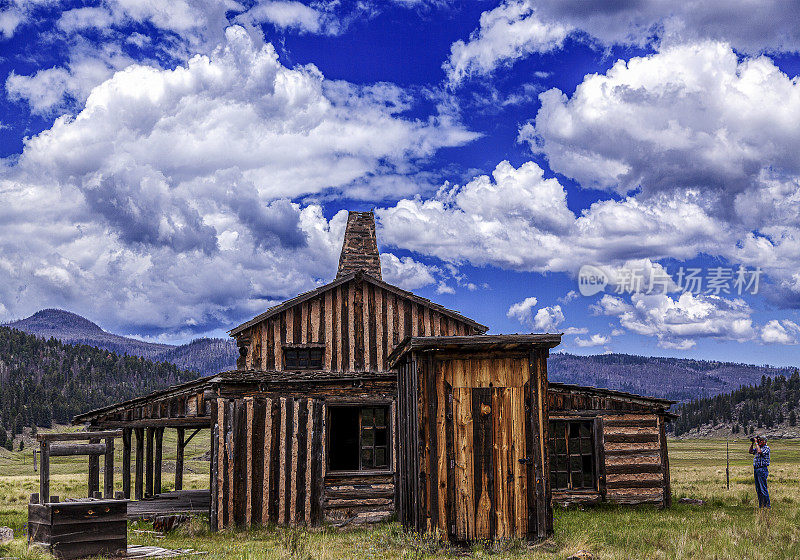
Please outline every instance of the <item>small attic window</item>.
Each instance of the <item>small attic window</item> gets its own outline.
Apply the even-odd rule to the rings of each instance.
[[[305,346],[303,347],[284,347],[283,351],[284,359],[284,369],[290,370],[323,369],[324,347],[320,346]]]

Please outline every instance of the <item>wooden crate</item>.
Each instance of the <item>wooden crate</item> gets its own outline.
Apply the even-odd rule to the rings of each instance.
[[[38,504],[29,503],[28,522],[29,543],[43,547],[59,559],[71,559],[97,555],[114,556],[124,555],[127,548],[127,500],[82,500],[78,501]]]

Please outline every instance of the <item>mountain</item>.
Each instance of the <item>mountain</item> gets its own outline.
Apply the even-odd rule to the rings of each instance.
[[[728,437],[741,438],[757,433],[779,438],[799,436],[798,416],[800,412],[800,375],[796,369],[788,378],[782,375],[772,378],[764,376],[759,383],[740,388],[730,393],[722,394],[685,403],[678,408],[678,418],[670,424],[675,436],[698,437]]]
[[[172,364],[164,362],[153,362],[137,356],[125,356],[87,345],[69,345],[52,338],[45,339],[6,327],[0,327],[0,442],[6,441],[6,431],[12,435],[20,434],[23,427],[49,427],[54,423],[68,423],[74,415],[153,392],[166,387],[195,379],[197,372],[182,370]]]
[[[620,390],[636,394],[670,399],[678,401],[687,401],[731,392],[743,386],[761,383],[762,376],[791,375],[793,369],[726,362],[619,354],[580,356],[563,353],[553,353],[548,360],[548,377],[552,381]]]
[[[154,361],[164,361],[172,363],[183,369],[192,370],[204,375],[212,374],[235,367],[236,357],[239,353],[233,340],[202,338],[180,346],[147,342],[110,333],[91,321],[79,315],[61,309],[44,309],[27,318],[4,325],[45,339],[54,338],[66,344],[83,344],[100,348],[122,355],[142,357]]]

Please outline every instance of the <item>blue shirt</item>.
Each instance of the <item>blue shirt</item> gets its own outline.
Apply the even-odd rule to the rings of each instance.
[[[759,453],[754,450],[750,453],[754,454],[753,464],[754,468],[766,467],[770,465],[770,448],[766,445],[764,445]]]

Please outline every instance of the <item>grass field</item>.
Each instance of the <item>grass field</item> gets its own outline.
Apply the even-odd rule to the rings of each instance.
[[[198,521],[161,540],[135,531],[148,529],[144,524],[132,524],[128,541],[132,543],[201,550],[209,553],[199,558],[298,559],[371,559],[508,558],[563,559],[583,549],[602,559],[795,559],[800,557],[800,441],[771,441],[772,463],[769,480],[773,509],[765,514],[757,511],[750,458],[746,452],[750,442],[731,443],[731,489],[725,486],[725,441],[708,440],[670,441],[670,460],[673,494],[676,504],[666,512],[652,507],[627,508],[608,506],[578,510],[555,510],[555,535],[550,541],[530,548],[525,543],[508,543],[496,548],[484,544],[467,550],[449,548],[432,539],[404,533],[396,523],[387,523],[368,529],[337,530],[329,528],[311,531],[272,528],[243,532],[210,533],[203,521]],[[0,449],[0,525],[12,526],[18,537],[10,547],[0,548],[0,557],[39,558],[42,554],[27,550],[22,532],[26,519],[26,506],[29,494],[38,490],[38,476],[33,472],[31,450],[12,454]],[[85,459],[53,459],[52,494],[76,497],[85,494]],[[187,451],[187,487],[207,487],[208,462],[190,460],[206,451],[207,443],[197,437]],[[680,496],[705,499],[705,506],[677,505]],[[171,459],[175,441],[165,435],[165,460]],[[165,467],[165,487],[169,487],[172,478]]]

